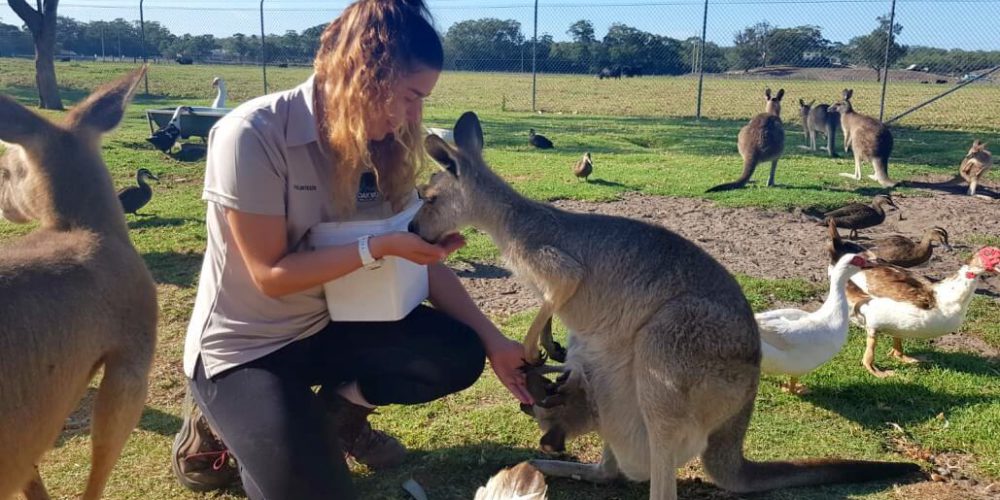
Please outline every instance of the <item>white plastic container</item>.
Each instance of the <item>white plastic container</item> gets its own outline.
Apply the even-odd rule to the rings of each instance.
[[[337,321],[394,321],[402,319],[429,295],[427,267],[396,256],[385,256],[381,268],[370,270],[361,268],[323,285],[331,319]],[[397,231],[405,231],[422,204],[420,200],[415,200],[399,213],[387,219],[378,220],[320,223],[312,227],[310,233],[310,243],[314,248],[355,243],[362,235],[375,235]]]

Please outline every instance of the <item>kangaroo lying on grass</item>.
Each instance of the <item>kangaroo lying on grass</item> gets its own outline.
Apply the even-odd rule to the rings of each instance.
[[[99,499],[111,471],[143,410],[156,336],[157,306],[155,285],[144,263],[131,243],[123,214],[108,172],[100,156],[100,136],[118,125],[144,68],[98,90],[68,113],[62,123],[51,123],[8,98],[0,95],[0,140],[10,144],[0,159],[0,215],[15,223],[38,222],[39,227],[31,233],[0,245],[0,470],[0,499],[6,499],[25,488],[30,496],[48,498],[34,467],[59,436],[66,418],[75,409],[99,368],[104,370],[94,405],[90,432],[92,443],[91,468],[83,499]]]
[[[594,414],[589,421],[605,442],[604,459],[596,465],[546,461],[533,462],[544,474],[604,482],[621,476],[650,483],[650,499],[676,499],[675,470],[699,454],[709,475],[723,488],[744,493],[785,487],[880,479],[919,470],[915,464],[832,460],[781,462],[749,462],[742,450],[759,383],[761,348],[756,321],[738,283],[723,267],[699,247],[663,227],[621,217],[566,212],[522,196],[489,169],[482,157],[482,131],[476,114],[466,112],[454,127],[457,150],[433,135],[426,140],[427,151],[443,168],[422,191],[425,203],[415,217],[410,229],[433,243],[469,224],[488,233],[517,275],[540,295],[543,304],[525,340],[528,362],[538,361],[538,337],[545,323],[556,313],[572,333],[566,365],[574,369],[564,382],[571,389],[585,383],[588,405],[562,411],[571,418]],[[568,437],[575,429],[563,429]]]

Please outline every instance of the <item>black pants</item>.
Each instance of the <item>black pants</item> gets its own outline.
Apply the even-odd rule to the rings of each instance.
[[[335,449],[325,421],[323,406],[312,386],[332,388],[343,382],[357,381],[364,397],[373,405],[424,403],[467,388],[477,380],[484,367],[485,353],[477,334],[469,327],[430,307],[419,306],[405,318],[396,322],[335,322],[313,336],[293,343],[267,356],[206,379],[199,360],[191,386],[195,399],[212,425],[240,463],[244,489],[252,500],[355,499],[356,495],[342,453]]]

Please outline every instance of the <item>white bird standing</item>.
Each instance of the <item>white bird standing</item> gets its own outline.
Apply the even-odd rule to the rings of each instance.
[[[211,105],[212,108],[225,108],[225,105],[227,97],[227,92],[224,80],[220,77],[215,77],[212,82],[212,86],[217,89],[217,94],[215,99]]]
[[[782,385],[783,390],[800,395],[807,392],[804,386],[798,383],[798,377],[805,375],[832,358],[840,351],[846,341],[849,325],[849,311],[846,286],[850,277],[867,268],[873,267],[872,263],[858,254],[845,254],[829,269],[830,287],[826,300],[818,310],[810,313],[799,309],[783,309],[764,312],[754,315],[759,327],[762,347],[761,371],[765,373],[791,375],[788,385]]]

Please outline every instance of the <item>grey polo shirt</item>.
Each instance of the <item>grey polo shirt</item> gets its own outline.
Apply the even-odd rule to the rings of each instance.
[[[264,356],[296,340],[310,336],[325,327],[330,322],[322,286],[277,298],[268,297],[257,289],[239,252],[225,214],[226,208],[254,214],[284,216],[287,224],[286,241],[292,252],[306,250],[307,231],[318,222],[337,221],[330,190],[330,161],[321,151],[313,110],[313,80],[311,76],[305,83],[293,89],[256,98],[238,107],[217,122],[209,134],[203,200],[207,201],[206,225],[208,243],[201,270],[197,295],[185,342],[184,369],[186,375],[192,378],[197,359],[200,355],[208,377]],[[375,189],[370,174],[365,174],[359,187],[358,208],[351,220],[381,219],[393,215],[391,207]]]

